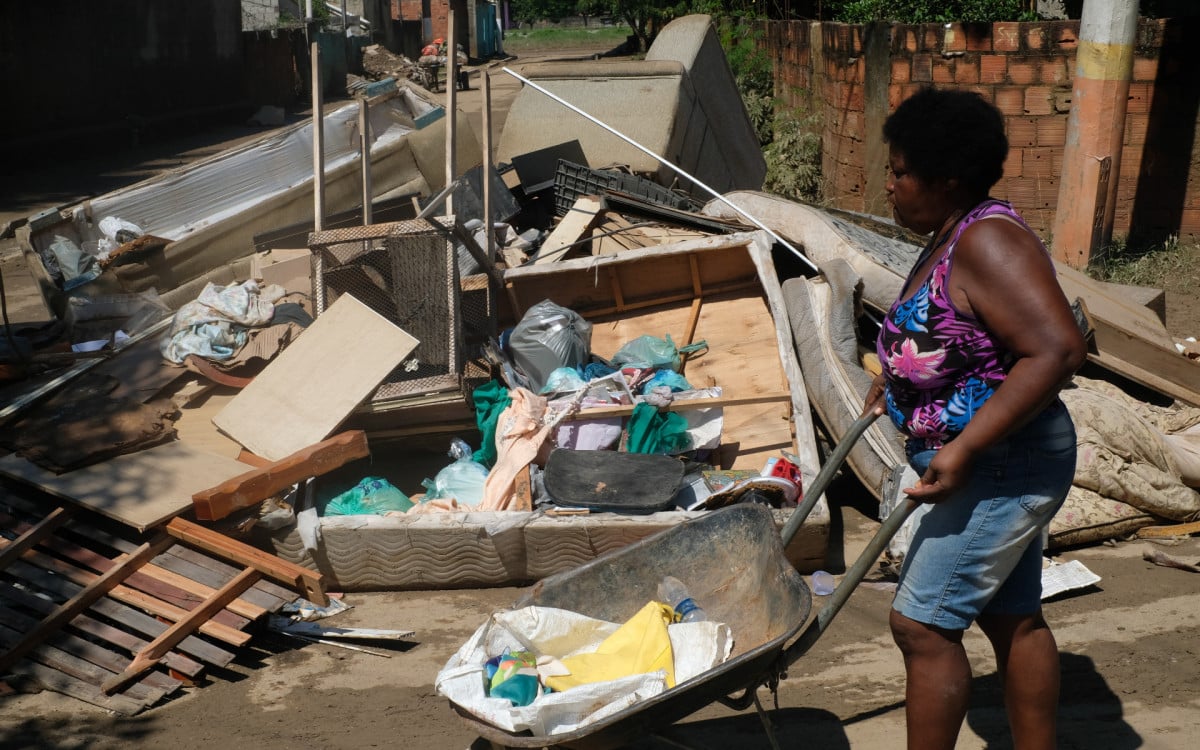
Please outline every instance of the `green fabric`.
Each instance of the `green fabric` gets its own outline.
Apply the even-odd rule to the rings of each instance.
[[[497,456],[495,441],[497,423],[500,415],[512,402],[509,392],[497,381],[493,380],[475,389],[472,396],[475,409],[477,427],[481,434],[481,447],[473,453],[472,459],[490,469],[495,463]]]
[[[627,449],[629,453],[658,454],[667,454],[681,452],[687,449],[690,443],[686,419],[680,415],[672,412],[660,412],[654,407],[643,402],[636,405],[629,419],[626,429],[628,438]]]

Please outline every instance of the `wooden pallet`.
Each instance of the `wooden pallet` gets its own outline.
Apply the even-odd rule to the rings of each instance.
[[[297,598],[306,585],[320,587],[319,575],[302,576],[282,561],[283,568],[269,564],[271,556],[180,519],[141,540],[90,511],[0,486],[0,676],[20,673],[45,687],[121,714],[132,715],[201,680],[207,667],[226,667],[251,638],[248,626]],[[262,578],[284,580],[291,589]]]

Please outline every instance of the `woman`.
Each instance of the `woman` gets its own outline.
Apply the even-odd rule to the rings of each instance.
[[[925,89],[903,102],[884,124],[891,173],[885,186],[898,224],[931,237],[884,322],[876,345],[883,369],[867,396],[866,409],[888,414],[907,438],[907,454],[920,479],[906,494],[932,506],[920,522],[903,565],[889,624],[905,662],[907,735],[909,748],[953,748],[968,705],[971,671],[962,643],[962,632],[976,621],[993,645],[1016,749],[1054,748],[1059,675],[1057,646],[1040,610],[1042,531],[1064,500],[1075,470],[1075,433],[1070,417],[1056,394],[1083,362],[1086,348],[1044,245],[1007,204],[987,197],[1000,177],[1008,148],[1000,112],[974,93]]]

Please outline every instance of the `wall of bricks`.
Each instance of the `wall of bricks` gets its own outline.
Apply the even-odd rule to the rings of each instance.
[[[865,86],[883,83],[864,81],[864,34],[889,33],[888,112],[922,86],[957,87],[976,91],[996,105],[1006,119],[1010,150],[1004,176],[992,195],[1011,201],[1033,227],[1047,237],[1053,226],[1072,93],[1079,21],[978,24],[944,24],[866,26],[798,21],[764,22],[760,41],[775,61],[776,93],[781,105],[816,114],[822,123],[824,194],[829,206],[864,211],[868,170],[883,170],[884,164],[866,164],[867,143],[880,135],[866,132]],[[1200,18],[1140,20],[1127,108],[1114,232],[1138,240],[1156,241],[1173,234],[1200,236],[1200,139],[1197,134],[1200,111],[1200,57],[1186,49],[1189,40],[1200,38]]]

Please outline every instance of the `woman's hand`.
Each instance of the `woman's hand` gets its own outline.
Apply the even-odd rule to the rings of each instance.
[[[944,501],[967,483],[974,458],[968,450],[963,450],[961,446],[956,446],[956,441],[951,441],[938,451],[916,486],[904,490],[909,498],[918,502],[934,504]]]
[[[864,407],[860,417],[872,412],[878,415],[882,415],[885,411],[885,402],[886,380],[882,373],[875,377],[868,391],[864,401]]]

